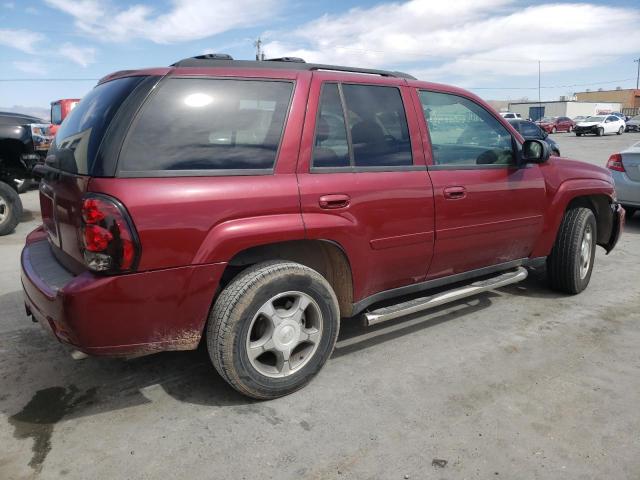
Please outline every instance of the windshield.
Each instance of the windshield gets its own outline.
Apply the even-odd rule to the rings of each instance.
[[[592,116],[588,117],[583,121],[588,122],[600,122],[604,121],[604,117],[600,116]]]

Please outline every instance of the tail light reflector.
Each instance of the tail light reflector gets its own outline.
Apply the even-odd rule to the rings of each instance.
[[[620,172],[625,172],[625,170],[624,166],[622,162],[622,156],[618,153],[611,155],[607,162],[606,166],[608,169]]]
[[[83,253],[86,265],[91,270],[110,273],[122,272],[134,270],[140,253],[140,247],[135,229],[125,209],[117,200],[103,194],[90,194],[83,199],[82,210],[82,229],[81,236]]]

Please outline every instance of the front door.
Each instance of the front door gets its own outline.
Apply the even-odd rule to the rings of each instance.
[[[515,141],[510,132],[494,115],[473,99],[443,92],[418,90],[416,100],[423,115],[431,143],[425,147],[432,157],[427,159],[429,174],[434,187],[436,222],[436,239],[433,258],[427,278],[435,278],[508,262],[528,257],[542,228],[545,203],[545,181],[538,165],[528,165],[522,169],[515,166]]]
[[[355,302],[375,293],[424,280],[433,251],[434,229],[433,194],[424,162],[424,155],[410,91],[401,80],[349,74],[314,72],[304,129],[298,171],[302,213],[308,239],[332,240],[346,251],[352,266]]]

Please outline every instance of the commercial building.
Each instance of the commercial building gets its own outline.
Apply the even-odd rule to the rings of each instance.
[[[574,118],[577,116],[587,116],[599,114],[603,114],[621,111],[622,104],[618,102],[592,102],[569,100],[570,99],[557,101],[537,102],[515,102],[509,103],[508,110],[515,113],[519,113],[523,118],[529,118],[535,121],[544,116],[550,117],[563,116]]]
[[[601,90],[579,92],[575,94],[577,101],[584,102],[616,102],[621,104],[621,111],[628,115],[632,115],[640,113],[640,89],[623,89],[619,87],[614,90]]]

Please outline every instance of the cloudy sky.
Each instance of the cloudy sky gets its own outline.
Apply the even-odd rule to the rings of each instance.
[[[255,52],[253,41],[259,36],[264,40],[266,56],[299,55],[308,61],[405,70],[422,79],[464,86],[488,99],[537,98],[538,59],[541,63],[544,101],[579,90],[635,86],[636,66],[632,59],[640,57],[640,3],[636,0],[585,1],[463,0],[432,0],[388,1],[345,0],[335,1],[263,0],[0,0],[0,107],[19,105],[46,108],[52,99],[84,95],[100,77],[114,70],[167,65],[179,59],[207,52],[226,52],[240,59],[251,59]]]

